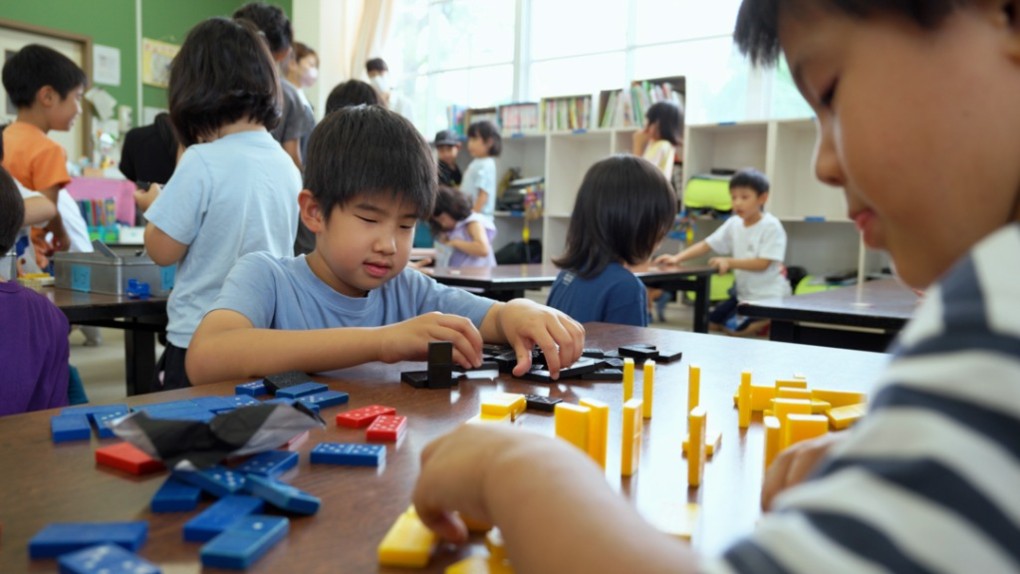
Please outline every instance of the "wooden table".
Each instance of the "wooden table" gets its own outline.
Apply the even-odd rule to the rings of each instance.
[[[328,428],[312,431],[309,440],[299,447],[301,462],[282,479],[322,499],[321,511],[310,517],[291,517],[290,534],[252,568],[252,572],[407,572],[377,567],[376,547],[397,516],[407,507],[418,472],[420,452],[427,443],[478,413],[481,399],[496,391],[546,393],[573,403],[586,396],[610,403],[607,480],[653,522],[667,525],[689,501],[703,505],[693,544],[714,555],[751,529],[758,516],[764,432],[758,416],[745,432],[739,432],[731,398],[743,368],[751,368],[758,383],[803,372],[813,387],[866,391],[888,359],[887,355],[595,323],[588,325],[588,345],[609,349],[625,344],[642,342],[684,349],[683,360],[657,368],[653,419],[646,421],[639,473],[628,479],[619,478],[622,390],[619,383],[539,384],[502,377],[497,381],[464,381],[454,390],[416,390],[398,382],[400,371],[423,368],[421,363],[373,364],[334,373],[329,387],[350,393],[350,404],[322,410]],[[95,465],[93,450],[116,439],[53,445],[49,437],[49,419],[54,410],[0,418],[0,459],[4,488],[0,490],[0,521],[3,525],[0,572],[57,572],[54,561],[28,561],[26,543],[45,524],[63,521],[148,520],[150,537],[140,553],[172,574],[202,572],[197,558],[200,545],[182,542],[182,525],[198,512],[151,514],[148,501],[165,479],[165,473],[136,477]],[[409,419],[408,434],[399,445],[387,447],[387,464],[382,470],[309,464],[308,452],[317,442],[364,442],[364,431],[335,426],[335,413],[371,404],[391,405]],[[687,366],[693,361],[702,367],[702,403],[709,411],[709,427],[723,430],[723,447],[706,466],[703,487],[693,491],[686,488],[686,461],[681,458],[681,442],[686,431]],[[209,395],[233,394],[233,384],[220,384],[128,398],[127,403],[133,405]],[[452,562],[479,550],[483,542],[478,536],[470,546],[459,549],[444,547],[437,551],[425,572],[440,572]],[[553,415],[528,411],[516,424],[536,432],[553,435]]]
[[[740,306],[740,313],[750,317],[771,319],[770,338],[775,341],[791,342],[872,351],[884,351],[911,317],[921,298],[893,278],[866,282],[860,286],[853,286],[807,294],[752,302]]]
[[[156,370],[155,347],[155,334],[166,330],[167,320],[167,298],[153,297],[143,300],[122,296],[82,292],[59,288],[47,287],[39,291],[62,310],[71,324],[98,326],[124,330],[126,389],[128,396],[151,392]]]
[[[523,296],[525,290],[538,289],[552,285],[561,269],[551,264],[521,264],[517,265],[499,265],[495,267],[462,267],[458,268],[440,267],[424,270],[441,283],[478,291],[488,297],[503,301]],[[710,302],[710,290],[709,279],[716,272],[714,268],[707,266],[655,268],[635,273],[646,285],[677,291],[693,291],[696,295],[694,310],[694,332],[707,333]]]

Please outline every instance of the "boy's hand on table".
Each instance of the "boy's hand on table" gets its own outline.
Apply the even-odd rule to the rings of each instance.
[[[729,257],[714,257],[708,260],[709,265],[717,269],[719,274],[726,274],[731,268],[731,263],[732,259]]]
[[[564,313],[525,299],[514,299],[506,304],[500,315],[500,322],[508,343],[513,347],[517,355],[517,364],[513,370],[513,376],[522,376],[531,369],[531,350],[538,345],[544,353],[551,376],[556,380],[560,369],[571,365],[578,360],[583,352],[585,332],[583,327]]]
[[[480,366],[482,361],[482,336],[470,320],[464,317],[436,312],[432,312],[393,325],[382,327],[379,354],[380,360],[387,363],[409,360],[426,360],[429,342],[438,341],[449,341],[453,343],[453,361],[464,368],[474,368]]]
[[[776,497],[787,489],[801,483],[807,476],[813,472],[832,447],[844,439],[847,432],[825,434],[820,437],[795,444],[782,452],[772,463],[767,470],[763,482],[761,497],[762,510],[769,511]]]

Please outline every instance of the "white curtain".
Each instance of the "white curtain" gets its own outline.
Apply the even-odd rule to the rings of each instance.
[[[381,56],[388,40],[394,18],[396,0],[365,0],[362,5],[362,10],[358,23],[348,62],[348,78],[368,79],[365,70],[365,62],[369,59]]]

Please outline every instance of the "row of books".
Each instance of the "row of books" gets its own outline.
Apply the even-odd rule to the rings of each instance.
[[[462,106],[448,106],[447,111],[447,120],[451,130],[462,139],[466,137],[469,126],[473,123],[481,121],[491,121],[499,127],[502,134],[507,135],[519,133],[533,133],[539,131],[539,104],[531,102],[501,105],[497,108],[470,109]]]
[[[603,107],[599,126],[603,128],[622,128],[639,127],[643,125],[645,115],[652,104],[662,101],[669,101],[683,109],[683,95],[668,82],[658,83],[646,82],[634,84],[629,88],[609,92],[601,97]]]
[[[544,131],[583,130],[591,129],[591,96],[574,96],[576,97],[552,98],[542,100],[540,108],[540,123]]]
[[[92,199],[78,200],[77,203],[88,227],[91,228],[114,228],[116,225],[116,201],[112,198],[104,199]]]

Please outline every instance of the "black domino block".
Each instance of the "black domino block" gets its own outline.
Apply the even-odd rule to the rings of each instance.
[[[525,395],[527,403],[527,408],[529,409],[547,412],[554,412],[556,404],[562,402],[562,399],[530,394]]]
[[[618,351],[620,356],[633,358],[636,361],[651,359],[655,359],[659,353],[653,345],[630,345],[619,347]]]
[[[618,368],[607,367],[591,373],[585,374],[580,377],[583,380],[610,381],[616,381],[618,382],[623,380],[623,371]]]
[[[414,371],[412,372],[401,372],[401,381],[415,388],[428,388],[429,376],[429,371]]]
[[[312,381],[308,374],[300,371],[289,371],[266,376],[263,380],[267,390],[274,396],[278,390],[294,386]]]
[[[683,354],[682,351],[676,350],[662,350],[658,350],[656,360],[661,362],[668,363],[674,362],[680,360]]]

